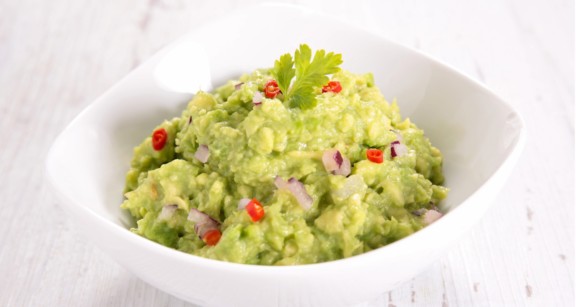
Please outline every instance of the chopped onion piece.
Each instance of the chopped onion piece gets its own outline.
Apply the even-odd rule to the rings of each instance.
[[[279,176],[276,176],[274,180],[274,182],[275,186],[279,189],[287,189],[288,187],[288,183],[283,179]]]
[[[203,223],[210,219],[210,217],[206,214],[202,212],[195,208],[191,208],[188,215],[187,219],[195,223]]]
[[[187,219],[195,223],[194,230],[198,236],[202,239],[207,232],[213,230],[219,230],[220,223],[208,215],[202,212],[195,208],[191,208]]]
[[[349,159],[345,158],[343,158],[343,161],[339,169],[332,172],[336,175],[340,175],[347,176],[351,173],[351,163]]]
[[[351,170],[351,165],[350,160],[342,156],[339,150],[335,149],[331,149],[324,152],[322,157],[322,161],[326,170],[327,171],[332,173],[336,175],[342,175],[346,176],[350,174]]]
[[[435,210],[428,210],[424,213],[423,218],[423,222],[427,225],[428,225],[434,222],[443,216],[444,215],[440,212]]]
[[[252,200],[248,198],[243,198],[241,199],[240,200],[238,204],[238,210],[242,210],[245,209],[246,205]]]
[[[416,216],[421,216],[425,214],[427,210],[428,209],[423,208],[416,210],[412,211],[412,214]]]
[[[399,157],[403,156],[408,153],[408,148],[403,144],[398,141],[395,141],[391,143],[391,157],[393,158],[399,156]]]
[[[205,163],[207,162],[210,155],[209,149],[207,145],[201,144],[198,148],[194,156],[194,157],[200,161],[200,162]]]
[[[335,160],[337,164],[340,168],[341,167],[343,162],[343,158],[340,152],[341,151],[336,150],[336,154],[335,152],[333,156],[334,162]]]
[[[337,150],[335,149],[325,150],[322,157],[322,161],[327,172],[332,172],[336,170],[337,170],[341,167],[343,159],[341,153]]]
[[[287,181],[286,181],[279,176],[276,176],[274,182],[274,183],[278,189],[286,189],[290,191],[304,209],[307,210],[311,207],[313,203],[313,199],[307,192],[303,183],[297,180],[296,178],[292,177]]]
[[[254,93],[253,99],[253,103],[256,107],[256,105],[260,105],[262,102],[264,97],[263,96],[261,92],[258,91]]]
[[[164,205],[158,217],[159,220],[167,220],[171,218],[175,212],[177,210],[178,206],[174,204],[170,204],[170,205]]]
[[[241,87],[244,83],[245,82],[241,82],[234,85],[235,90],[240,90]]]
[[[287,189],[293,194],[301,206],[306,210],[310,209],[313,203],[313,199],[312,198],[307,192],[303,183],[299,181],[296,178],[292,177],[288,180]]]

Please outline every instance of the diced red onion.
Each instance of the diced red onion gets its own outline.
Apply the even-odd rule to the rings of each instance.
[[[339,150],[333,149],[332,149],[324,151],[322,158],[322,161],[327,172],[332,172],[336,170],[337,170],[341,167],[342,163],[342,156]]]
[[[286,189],[290,191],[297,200],[303,209],[307,210],[311,207],[313,203],[313,199],[307,192],[303,183],[297,180],[296,178],[292,177],[287,181],[283,180],[280,176],[276,176],[274,182],[278,189]]]
[[[195,223],[194,228],[195,233],[202,239],[206,233],[211,230],[219,229],[220,223],[208,215],[202,212],[195,208],[191,208],[187,219]]]
[[[421,216],[425,214],[427,210],[428,209],[423,208],[416,210],[412,211],[412,214],[416,216]]]
[[[347,176],[351,171],[351,165],[350,160],[342,156],[339,150],[331,149],[324,152],[322,157],[322,161],[326,170],[327,171],[337,175],[342,175]]]
[[[210,217],[206,214],[202,212],[195,208],[191,208],[188,215],[187,219],[195,223],[203,223],[210,219]]]
[[[257,91],[254,95],[253,97],[253,101],[252,101],[255,106],[258,105],[260,105],[262,102],[264,97],[263,96],[261,92]]]
[[[207,145],[201,144],[198,148],[194,156],[194,157],[200,161],[200,162],[205,163],[207,162],[210,154],[209,149]]]
[[[337,150],[335,154],[334,153],[333,158],[336,162],[339,167],[341,167],[343,162],[343,158],[340,152]]]
[[[194,230],[197,235],[202,239],[206,233],[212,230],[219,230],[219,224],[197,224],[194,226]]]
[[[279,189],[287,189],[288,187],[288,183],[283,179],[279,176],[276,176],[274,180],[274,182],[275,186]]]
[[[241,82],[234,85],[235,90],[240,90],[241,87],[244,83],[245,82]]]
[[[391,143],[391,157],[394,158],[398,156],[400,157],[408,153],[408,148],[403,144],[398,141],[395,141]]]
[[[402,156],[408,153],[408,149],[406,145],[401,142],[403,142],[403,138],[399,131],[395,130],[390,130],[395,133],[397,139],[391,143],[391,157],[394,158],[398,156]]]
[[[332,172],[336,175],[340,175],[347,176],[351,173],[351,163],[349,159],[347,158],[343,158],[343,161],[339,169]]]
[[[238,204],[238,210],[242,210],[245,209],[246,205],[252,200],[248,198],[243,198],[241,199],[240,200]]]
[[[428,210],[424,213],[423,218],[423,222],[427,225],[428,225],[434,222],[443,216],[444,215],[440,212],[435,210]]]
[[[298,201],[301,206],[306,210],[310,209],[313,203],[313,199],[312,198],[307,192],[303,183],[299,181],[296,178],[292,177],[288,180],[288,189],[295,197]]]
[[[170,204],[170,205],[164,205],[158,217],[159,220],[167,220],[171,218],[175,212],[177,210],[178,206],[174,204]]]

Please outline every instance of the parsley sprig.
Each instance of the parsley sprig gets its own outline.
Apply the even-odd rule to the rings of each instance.
[[[284,97],[284,101],[292,108],[308,109],[312,108],[316,105],[315,90],[324,85],[330,80],[327,75],[335,73],[340,70],[339,66],[342,62],[341,54],[336,54],[332,52],[327,53],[323,50],[317,50],[312,59],[312,52],[309,46],[305,44],[301,44],[295,52],[293,59],[291,54],[288,53],[281,56],[275,63],[272,72]]]

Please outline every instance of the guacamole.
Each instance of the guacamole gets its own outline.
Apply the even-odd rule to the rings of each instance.
[[[211,93],[198,91],[180,116],[163,122],[136,148],[126,179],[125,199],[121,207],[128,210],[136,221],[135,233],[166,246],[198,256],[237,263],[271,265],[288,265],[324,262],[357,255],[386,245],[414,233],[440,216],[437,206],[447,194],[447,188],[443,187],[442,155],[410,119],[401,117],[397,103],[386,101],[374,82],[372,74],[356,74],[340,69],[326,69],[319,74],[316,84],[304,89],[299,88],[315,83],[307,79],[316,60],[333,55],[324,53],[306,59],[306,50],[301,46],[294,59],[281,58],[273,68],[257,70],[226,83]],[[296,67],[293,71],[281,66],[283,61]]]

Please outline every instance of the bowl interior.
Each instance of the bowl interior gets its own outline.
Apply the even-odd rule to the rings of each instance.
[[[444,154],[446,185],[452,190],[443,205],[446,211],[454,209],[486,182],[510,155],[521,139],[522,122],[517,113],[499,98],[480,85],[449,68],[417,52],[390,42],[369,32],[325,16],[301,9],[286,7],[292,13],[283,15],[258,14],[256,19],[243,14],[232,15],[199,28],[164,49],[130,74],[81,113],[57,138],[46,161],[48,177],[57,190],[75,205],[84,207],[95,214],[123,228],[128,228],[132,221],[120,207],[125,174],[128,169],[133,149],[162,120],[179,115],[193,94],[167,90],[165,85],[154,77],[159,64],[178,53],[173,51],[193,44],[203,50],[195,55],[206,57],[192,62],[188,71],[194,70],[194,64],[202,63],[198,78],[208,78],[212,86],[217,86],[227,80],[258,68],[271,66],[281,54],[295,50],[300,43],[308,43],[314,50],[319,48],[344,54],[343,68],[358,73],[373,72],[377,85],[388,100],[397,99],[402,115],[412,119]],[[338,40],[323,34],[327,27],[340,36]],[[262,38],[276,37],[273,43],[265,43]]]

